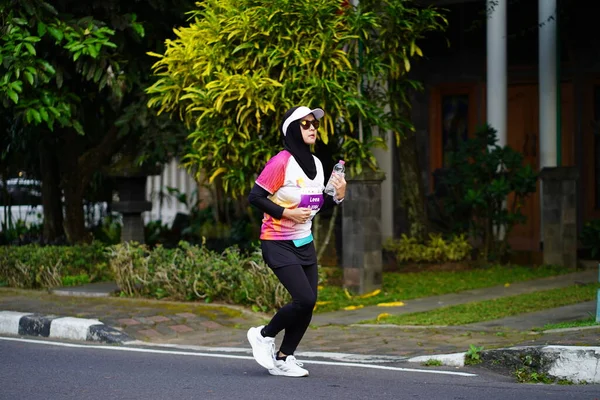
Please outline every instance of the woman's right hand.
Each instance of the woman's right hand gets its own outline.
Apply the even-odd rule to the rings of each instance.
[[[285,209],[282,216],[287,219],[294,221],[295,223],[302,224],[308,222],[310,218],[311,214],[311,208],[294,208],[292,209]]]

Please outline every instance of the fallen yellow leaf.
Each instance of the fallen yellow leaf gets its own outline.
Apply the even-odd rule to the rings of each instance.
[[[352,305],[354,306],[348,306],[343,309],[346,310],[354,310],[359,309],[365,307],[362,305],[356,305],[358,306]]]
[[[406,304],[398,300],[398,302],[394,302],[382,303],[377,304],[377,306],[384,307],[398,307],[403,306]]]
[[[510,283],[506,283],[505,282],[504,287],[509,287],[510,285]]]
[[[379,294],[382,291],[379,289],[377,289],[372,292],[359,296],[359,298],[366,298],[373,297]]]
[[[317,300],[316,305],[323,305],[331,303],[331,301],[318,301]]]
[[[317,288],[318,290],[322,290],[323,288],[322,284],[321,286],[320,284]]]
[[[349,292],[347,288],[344,288],[344,292],[346,296],[348,299],[352,299],[352,295]]]
[[[383,319],[387,318],[391,316],[389,313],[382,313],[377,316],[377,321],[381,321],[379,320]]]

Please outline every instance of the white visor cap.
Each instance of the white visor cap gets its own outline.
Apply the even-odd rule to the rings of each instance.
[[[292,122],[300,119],[312,113],[316,119],[320,120],[325,114],[323,110],[319,108],[311,109],[305,106],[300,106],[285,120],[283,124],[282,129],[284,136],[286,135],[287,129]]]

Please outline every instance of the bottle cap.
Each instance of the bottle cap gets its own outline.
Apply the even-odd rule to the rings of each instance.
[[[344,163],[345,165],[345,161],[343,160],[339,160],[339,163],[343,165]]]

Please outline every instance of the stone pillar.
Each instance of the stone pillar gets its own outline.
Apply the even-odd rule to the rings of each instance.
[[[577,262],[577,188],[578,172],[577,167],[548,167],[542,169],[540,175],[543,201],[541,213],[542,219],[543,259],[545,264],[561,265],[572,268],[576,268]]]
[[[116,187],[119,197],[119,202],[112,204],[113,210],[122,214],[123,220],[123,224],[121,234],[121,241],[124,242],[134,241],[142,244],[145,243],[144,222],[141,213],[152,210],[152,203],[146,200],[146,188],[147,174],[138,174],[140,175],[120,176],[116,177]]]
[[[342,256],[344,287],[358,294],[364,294],[381,288],[382,280],[382,250],[381,209],[382,183],[386,175],[380,171],[366,171],[359,175],[352,177],[347,177],[347,187],[345,199],[342,208],[342,229],[343,233]]]

